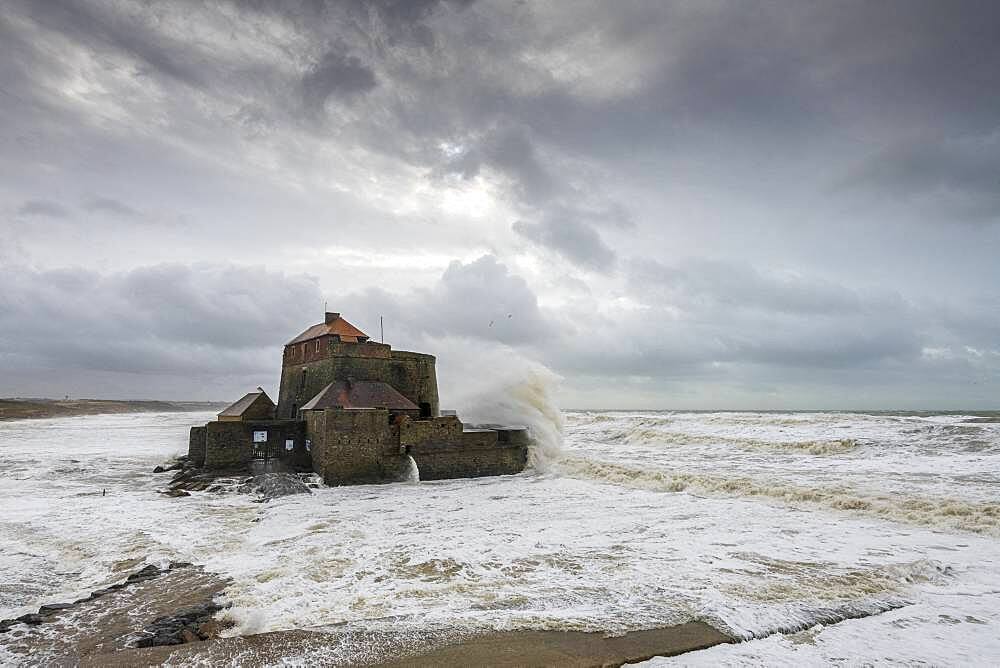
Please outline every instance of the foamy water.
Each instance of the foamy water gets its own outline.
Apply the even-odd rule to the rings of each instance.
[[[133,414],[0,423],[0,617],[17,616],[48,602],[66,601],[114,580],[143,561],[190,560],[235,581],[227,593],[240,633],[327,626],[457,629],[574,629],[618,632],[701,619],[750,641],[660,663],[803,665],[845,659],[846,663],[997,664],[1000,658],[1000,523],[1000,424],[967,422],[967,416],[717,413],[569,412],[564,419],[544,405],[522,419],[546,439],[541,470],[508,477],[334,488],[259,504],[247,496],[200,493],[174,500],[155,493],[170,477],[149,472],[157,463],[186,449],[187,428],[211,417],[203,414]],[[536,403],[544,391],[528,386],[522,398],[500,407],[506,422],[516,421],[519,402]],[[875,615],[820,627],[816,623],[870,614]]]

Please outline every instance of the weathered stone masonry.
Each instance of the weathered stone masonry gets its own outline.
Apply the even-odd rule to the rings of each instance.
[[[330,485],[401,480],[415,461],[423,480],[520,473],[526,465],[529,436],[525,428],[467,429],[456,416],[440,417],[434,356],[391,349],[389,345],[371,342],[366,335],[335,313],[326,313],[325,322],[309,328],[285,346],[277,407],[259,387],[219,414],[219,420],[191,430],[189,453],[191,461],[211,469],[243,468],[256,459],[274,457],[294,468],[314,470]]]
[[[284,419],[296,419],[298,410],[331,381],[350,378],[361,381],[381,381],[389,384],[423,410],[426,418],[438,415],[439,405],[434,356],[406,351],[392,351],[389,345],[374,343],[343,343],[333,340],[321,340],[286,346],[280,384],[277,415]]]

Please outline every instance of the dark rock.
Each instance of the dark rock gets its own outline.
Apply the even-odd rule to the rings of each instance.
[[[30,613],[21,616],[15,619],[14,621],[30,625],[37,625],[42,623],[45,619],[43,615],[39,614]]]
[[[197,630],[198,635],[203,639],[210,639],[219,637],[223,631],[233,626],[233,622],[224,622],[213,619],[210,620],[201,624]]]
[[[153,469],[153,473],[162,473],[168,471],[162,466],[158,465]]]
[[[199,641],[208,637],[216,637],[208,633],[216,634],[224,628],[212,619],[213,615],[223,608],[213,602],[208,603],[181,611],[174,615],[157,618],[144,631],[148,636],[137,641],[136,647],[148,647],[179,644]],[[201,632],[202,627],[209,633]]]
[[[128,576],[123,585],[113,585],[112,588],[119,588],[125,584],[129,584],[148,580],[159,576],[162,572],[156,565],[147,565],[146,567]]]
[[[181,470],[179,473],[175,474],[171,481],[171,484],[179,483],[190,479],[196,475],[197,471],[192,469],[193,470]]]
[[[182,644],[184,642],[180,638],[165,634],[156,635],[141,639],[136,642],[136,647],[142,648],[147,647],[165,646]]]
[[[48,604],[42,605],[39,609],[39,614],[43,615],[47,615],[58,611],[67,609],[73,606],[71,603],[55,603],[53,604]]]
[[[259,493],[264,500],[297,494],[312,494],[311,489],[298,476],[285,473],[266,473],[255,476],[237,488],[240,493]]]
[[[178,561],[170,562],[167,568],[171,570],[174,569],[190,567],[194,565],[190,562]]]
[[[191,496],[190,492],[183,489],[174,488],[160,493],[166,496],[173,498],[187,497]]]

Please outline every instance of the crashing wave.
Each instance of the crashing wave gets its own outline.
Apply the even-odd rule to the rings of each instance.
[[[544,365],[526,359],[507,349],[479,356],[475,362],[491,370],[486,374],[470,374],[487,379],[472,388],[468,387],[469,382],[467,378],[460,388],[465,392],[454,400],[460,414],[471,424],[499,424],[527,426],[531,437],[528,465],[538,470],[546,471],[549,463],[562,455],[564,417],[556,402],[554,394],[560,378]]]

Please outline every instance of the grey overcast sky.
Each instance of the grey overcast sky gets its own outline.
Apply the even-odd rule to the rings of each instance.
[[[991,0],[564,2],[386,0],[367,2],[168,2],[4,0],[0,16],[0,395],[231,400],[257,385],[276,386],[282,343],[321,318],[324,301],[374,337],[384,315],[387,343],[437,354],[442,381],[535,359],[563,377],[559,398],[564,407],[731,408],[1000,408],[1000,3]]]

